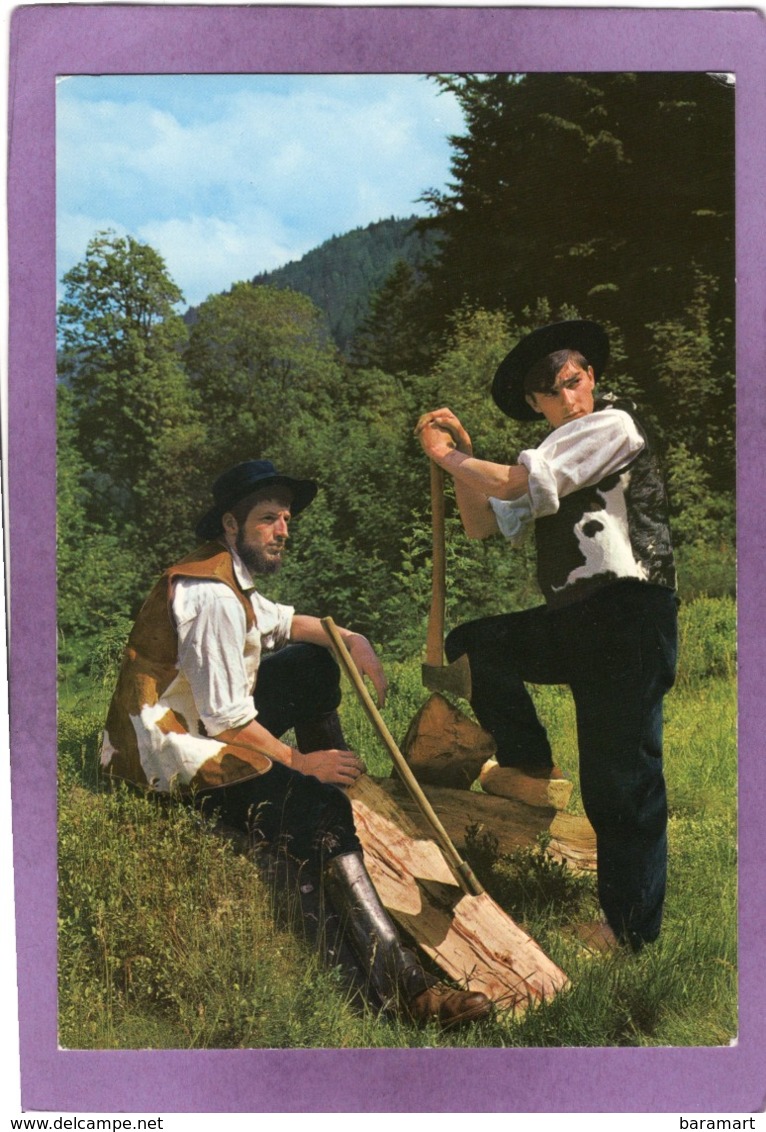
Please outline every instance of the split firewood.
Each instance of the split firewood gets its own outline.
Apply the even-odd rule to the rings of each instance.
[[[413,719],[400,749],[419,783],[467,789],[477,778],[484,763],[495,754],[496,745],[492,736],[450,703],[443,695],[434,692],[427,700]]]
[[[468,896],[460,889],[427,825],[424,834],[391,788],[399,784],[362,776],[349,791],[358,835],[363,847],[366,865],[384,906],[409,936],[447,975],[461,985],[487,994],[500,1009],[520,1012],[539,1001],[549,999],[568,984],[566,976],[531,937],[486,894]],[[452,791],[466,798],[466,791]]]

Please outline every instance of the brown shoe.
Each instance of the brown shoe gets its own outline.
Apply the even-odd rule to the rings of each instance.
[[[482,992],[459,991],[448,987],[441,983],[437,983],[420,993],[407,1004],[407,1011],[415,1024],[424,1025],[436,1021],[443,1029],[447,1029],[478,1021],[488,1016],[492,1008],[492,1002]]]

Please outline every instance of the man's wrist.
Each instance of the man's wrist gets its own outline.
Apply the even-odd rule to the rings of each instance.
[[[286,753],[285,764],[291,769],[299,770],[299,764],[303,756],[297,748],[285,744]]]

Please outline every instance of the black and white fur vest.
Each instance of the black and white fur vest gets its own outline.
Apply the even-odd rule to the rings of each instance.
[[[647,431],[637,416],[633,402],[606,395],[596,402],[595,412],[611,407],[623,410],[631,416],[645,443],[640,453],[622,469],[605,477],[595,485],[580,489],[561,498],[558,512],[535,521],[538,581],[548,606],[555,609],[583,599],[602,587],[623,579],[633,579],[674,589],[676,580],[665,486]]]

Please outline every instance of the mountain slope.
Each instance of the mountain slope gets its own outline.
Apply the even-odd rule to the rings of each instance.
[[[397,263],[403,261],[416,271],[434,254],[438,238],[433,233],[423,236],[412,229],[417,217],[398,219],[392,217],[332,238],[301,258],[273,271],[259,274],[253,278],[252,283],[292,289],[308,295],[325,314],[330,332],[341,349],[345,349],[368,311],[371,296],[381,287]]]

